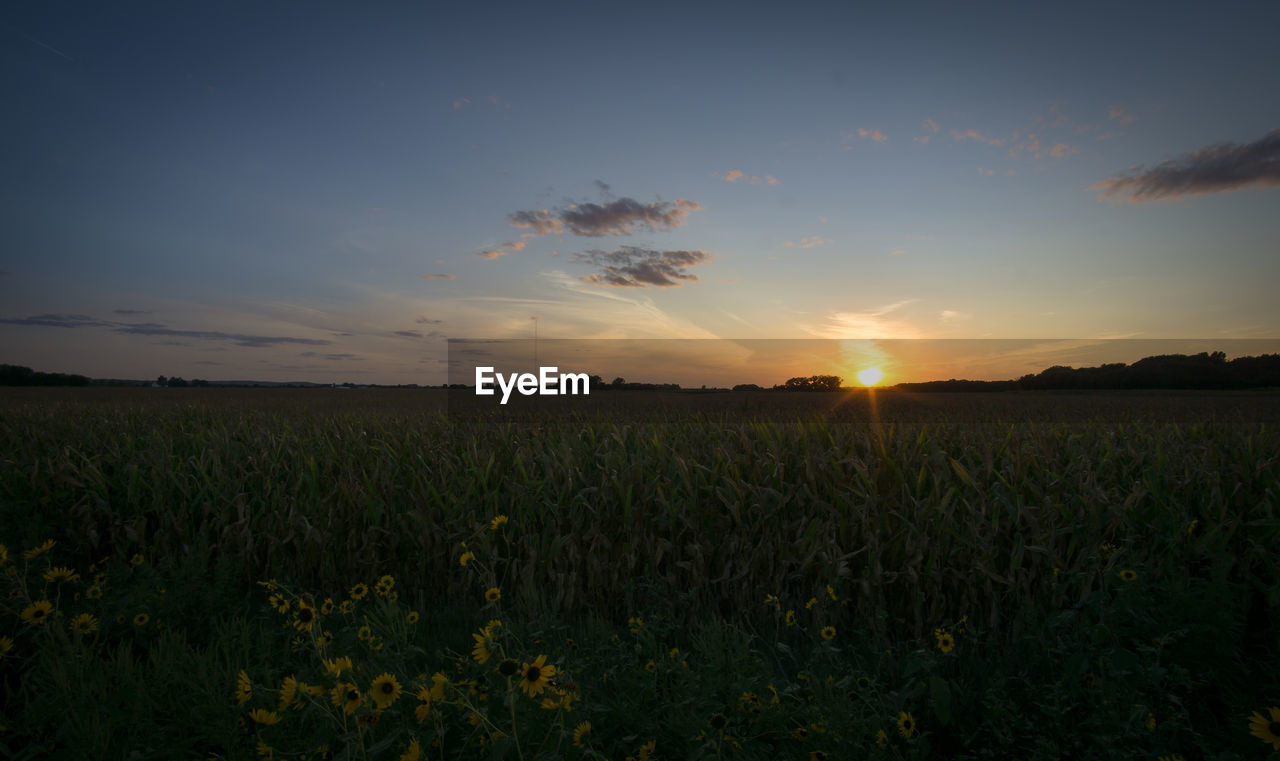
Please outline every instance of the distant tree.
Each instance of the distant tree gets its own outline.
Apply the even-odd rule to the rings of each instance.
[[[780,387],[784,390],[795,391],[839,391],[843,380],[838,376],[830,375],[815,375],[807,377],[793,377]]]
[[[625,384],[625,380],[621,377],[615,377],[611,383],[612,386],[617,387],[623,386]]]
[[[760,391],[764,390],[762,387],[756,384],[737,384],[731,388],[734,392],[753,391]]]
[[[166,376],[160,375],[156,381],[156,385],[162,387],[166,387],[168,384],[168,380]]]

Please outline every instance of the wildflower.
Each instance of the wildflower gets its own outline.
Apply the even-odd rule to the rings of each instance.
[[[786,611],[785,618],[786,625],[790,627],[795,625],[797,620],[796,616],[795,611],[790,609]]]
[[[281,717],[278,713],[259,708],[252,710],[249,714],[249,718],[259,724],[267,726],[273,725],[279,722]]]
[[[1137,572],[1131,569],[1126,569],[1121,571],[1120,576],[1123,581],[1127,582],[1131,582],[1137,579],[1138,575]]]
[[[421,686],[417,695],[417,699],[421,702],[415,707],[414,713],[416,720],[420,723],[425,722],[430,712],[430,707],[432,699],[430,689],[425,686]]]
[[[1187,528],[1187,534],[1192,535],[1197,527],[1198,523],[1198,519],[1193,519],[1189,524]]]
[[[486,591],[485,596],[488,603],[495,603],[501,599],[501,590],[497,587],[491,587]]]
[[[237,680],[235,692],[235,697],[238,704],[242,705],[248,702],[252,698],[253,692],[253,687],[250,678],[245,670],[240,670],[237,676]]]
[[[1099,549],[1099,554],[1104,561],[1109,560],[1116,552],[1118,548],[1113,543],[1103,543]]]
[[[55,546],[56,541],[49,539],[40,545],[24,552],[24,558],[27,560],[32,560],[49,551]]]
[[[1280,750],[1280,708],[1273,706],[1269,708],[1270,721],[1259,712],[1255,712],[1250,718],[1250,733],[1265,743],[1271,743],[1274,750]]]
[[[638,634],[643,629],[644,623],[643,619],[640,617],[633,617],[628,619],[628,623],[629,629],[632,634]]]
[[[466,567],[471,560],[475,558],[474,553],[468,551],[463,553],[460,557],[459,561],[461,566]]]
[[[416,738],[412,738],[404,753],[400,756],[399,761],[419,761],[421,754],[421,748],[419,742]]]
[[[46,600],[39,600],[28,606],[21,612],[20,617],[23,622],[32,625],[42,625],[53,612],[53,607],[52,603]]]
[[[838,598],[832,585],[827,585],[826,589],[832,601],[838,601]]]
[[[798,727],[793,729],[791,733],[792,737],[798,740],[803,741],[808,739],[810,735],[809,729],[805,727]]]
[[[340,613],[347,615],[351,614],[354,610],[354,601],[349,599],[342,602],[339,607]]]
[[[374,639],[371,627],[367,624],[360,626],[357,632],[357,636],[360,641],[368,642]]]
[[[360,600],[367,596],[369,590],[367,585],[363,583],[358,583],[350,588],[349,595],[352,600]]]
[[[80,577],[75,571],[66,567],[60,566],[51,569],[43,573],[42,576],[46,582],[71,583],[79,581]]]
[[[335,677],[340,677],[343,672],[353,670],[353,664],[349,656],[343,656],[329,660],[321,660],[326,670]]]
[[[402,687],[392,674],[385,672],[374,680],[370,688],[369,694],[379,710],[384,710],[390,707],[402,694]]]
[[[88,613],[82,613],[74,618],[71,623],[72,629],[82,635],[88,635],[98,630],[99,626],[98,618]]]
[[[533,663],[526,663],[522,666],[520,687],[531,697],[538,695],[549,685],[557,670],[555,666],[545,664],[546,655],[539,655]]]
[[[766,606],[771,605],[775,605],[779,604],[779,600],[775,595],[771,594],[767,594],[764,600],[764,603]]]
[[[321,615],[331,615],[335,607],[335,604],[332,598],[325,598],[320,608]]]
[[[260,741],[256,747],[256,751],[259,757],[268,761],[272,761],[274,758],[274,749],[270,746]]]
[[[904,739],[910,739],[914,734],[916,727],[915,719],[910,712],[900,712],[898,718],[898,726],[899,732]]]
[[[472,653],[472,657],[480,664],[484,664],[490,659],[491,655],[487,645],[488,645],[487,629],[478,634],[472,635],[475,640],[475,644]]]
[[[323,650],[333,643],[333,634],[329,631],[324,631],[316,640],[316,645],[318,649]]]
[[[296,700],[299,689],[299,684],[295,677],[291,675],[284,679],[280,691],[280,700],[278,710],[282,712],[286,710],[292,706]]]
[[[500,527],[508,523],[508,517],[505,515],[498,515],[493,518],[490,524],[491,530],[498,531]]]
[[[276,611],[282,614],[288,611],[290,604],[288,600],[283,595],[277,594],[272,594],[268,599],[269,605]]]
[[[581,749],[586,747],[583,738],[591,732],[592,726],[589,721],[585,721],[578,724],[573,731],[572,740],[574,746]]]
[[[815,606],[817,602],[817,597],[812,597],[806,602],[805,607],[807,610],[811,610]]]
[[[771,692],[772,696],[770,701],[770,705],[778,705],[780,702],[780,697],[778,692],[772,684],[768,684],[767,689]]]
[[[94,584],[85,590],[85,597],[88,599],[100,599],[103,593],[100,585]]]
[[[339,682],[330,692],[332,705],[343,709],[344,714],[351,715],[359,708],[363,701],[362,695],[354,684]]]
[[[879,729],[876,734],[876,744],[881,749],[887,748],[888,742],[888,735],[884,729]]]
[[[648,761],[652,756],[656,748],[656,740],[651,740],[641,747],[639,753],[639,761]]]
[[[392,592],[394,585],[394,578],[389,575],[383,575],[375,586],[377,594],[382,597],[386,597]]]
[[[860,675],[855,682],[858,688],[864,690],[870,689],[873,685],[871,678],[865,675]]]
[[[438,672],[432,675],[433,684],[430,690],[430,695],[433,700],[443,701],[445,698],[445,690],[449,683],[447,676],[442,672]]]
[[[676,660],[680,655],[680,651],[678,647],[674,647],[669,650],[668,655],[669,659]]]
[[[649,673],[654,673],[656,670],[656,665],[654,661],[651,660],[646,663],[645,668]]]
[[[955,648],[955,641],[954,636],[942,629],[935,629],[935,636],[937,640],[937,645],[940,651],[944,653],[949,653]]]
[[[144,555],[138,554],[134,554],[130,560],[131,565],[136,567],[142,565],[145,561]]]
[[[758,714],[761,709],[761,703],[759,697],[753,692],[747,691],[742,693],[739,699],[739,710],[745,713],[752,714]]]
[[[1153,731],[1157,727],[1157,722],[1154,714],[1149,714],[1148,718],[1145,723],[1146,728]]]
[[[295,614],[294,626],[297,630],[310,632],[316,620],[316,611],[304,601],[299,600],[298,610]]]
[[[134,616],[133,621],[134,625],[140,627],[145,626],[149,622],[150,618],[148,614],[144,613],[140,613]]]
[[[832,626],[826,626],[821,629],[820,634],[824,640],[828,640],[829,641],[834,639],[836,635],[836,629]]]
[[[410,611],[406,617],[406,623],[411,625],[417,623],[420,617],[418,611]]]

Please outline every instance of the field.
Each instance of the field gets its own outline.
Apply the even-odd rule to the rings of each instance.
[[[1280,749],[1280,662],[1280,433],[1280,393],[700,394],[620,393],[494,413],[424,390],[93,389],[0,391],[0,533],[9,595],[0,612],[4,696],[0,754],[13,758],[597,758],[1260,758]]]

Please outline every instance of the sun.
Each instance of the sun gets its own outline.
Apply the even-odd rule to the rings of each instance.
[[[855,377],[862,386],[867,387],[877,386],[884,378],[884,373],[880,367],[876,366],[862,369],[857,372]]]

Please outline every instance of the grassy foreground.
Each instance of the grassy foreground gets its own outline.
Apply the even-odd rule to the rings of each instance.
[[[1280,749],[1277,550],[1280,546],[1280,397],[1267,394],[884,396],[615,396],[582,411],[498,416],[446,413],[432,392],[89,390],[6,391],[0,402],[0,525],[7,597],[0,609],[4,701],[0,753],[15,758],[778,758],[1263,758]]]

